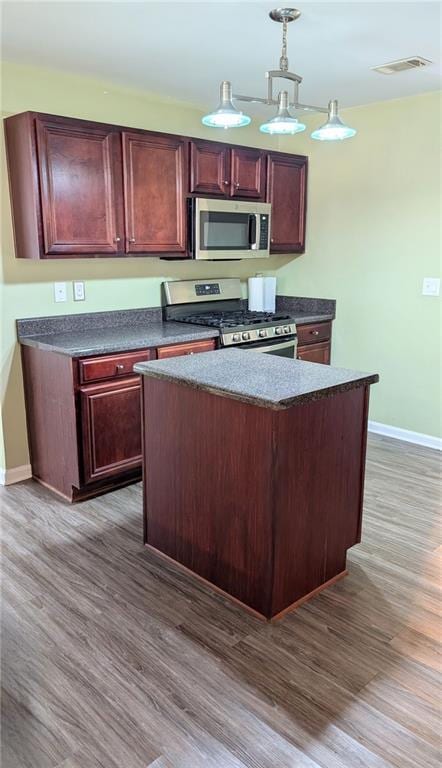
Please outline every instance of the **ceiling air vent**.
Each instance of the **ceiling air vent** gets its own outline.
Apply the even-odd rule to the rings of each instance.
[[[432,63],[431,61],[418,56],[408,58],[391,62],[371,68],[372,70],[386,75],[395,74],[406,70],[422,68]]]

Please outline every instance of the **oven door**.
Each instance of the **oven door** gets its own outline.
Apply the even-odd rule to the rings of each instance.
[[[193,208],[192,220],[193,238],[193,254],[195,259],[214,260],[221,260],[269,257],[270,204],[235,201],[194,198],[192,202]]]
[[[239,347],[244,351],[250,350],[285,357],[292,359],[296,358],[297,342],[297,336],[291,336],[269,342],[270,341],[255,342],[247,343]]]

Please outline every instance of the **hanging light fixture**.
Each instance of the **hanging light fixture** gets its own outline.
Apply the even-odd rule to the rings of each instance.
[[[334,100],[329,102],[328,108],[299,103],[299,86],[302,81],[302,77],[288,71],[289,64],[287,54],[287,24],[301,17],[300,11],[294,8],[281,8],[272,10],[269,15],[272,20],[282,24],[282,46],[279,64],[279,69],[266,71],[266,77],[268,82],[266,98],[234,94],[230,82],[222,81],[220,88],[220,103],[215,111],[202,118],[203,124],[209,127],[228,128],[245,126],[251,123],[251,118],[236,108],[234,101],[255,102],[278,107],[276,116],[261,125],[260,130],[265,133],[284,135],[291,135],[305,130],[306,126],[290,114],[289,108],[303,111],[323,113],[328,115],[327,123],[315,131],[311,135],[313,139],[330,141],[348,139],[356,134],[356,130],[345,125],[338,116],[338,102]],[[273,82],[276,78],[287,80],[293,85],[293,93],[291,101],[287,90],[280,91],[276,100],[273,94]]]
[[[306,126],[291,115],[288,108],[289,100],[288,91],[283,91],[279,93],[278,100],[278,110],[276,116],[260,126],[260,131],[264,133],[284,135],[292,135],[305,130]]]
[[[314,139],[324,141],[343,140],[352,137],[356,134],[356,130],[344,124],[338,115],[338,103],[336,99],[329,102],[328,113],[328,119],[326,123],[318,129],[312,132],[311,137]]]
[[[232,87],[230,82],[226,81],[222,81],[220,88],[220,102],[216,110],[202,118],[203,124],[209,127],[214,127],[227,129],[233,127],[241,127],[250,124],[251,118],[240,111],[235,107],[232,101]]]

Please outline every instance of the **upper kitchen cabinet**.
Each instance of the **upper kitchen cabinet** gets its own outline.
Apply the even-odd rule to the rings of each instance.
[[[264,200],[265,198],[265,154],[259,150],[245,148],[233,147],[231,150],[231,158],[230,193],[232,197],[250,198]]]
[[[272,206],[271,239],[270,252],[275,253],[303,253],[305,248],[306,197],[307,183],[307,167],[308,161],[306,157],[280,153],[273,153],[268,155],[267,174],[267,200]]]
[[[259,150],[243,147],[231,147],[226,144],[208,141],[191,141],[190,162],[190,193],[213,195],[234,198],[249,198],[263,200],[265,196],[265,154]]]
[[[229,181],[229,167],[228,163],[229,153],[229,149],[228,145],[209,141],[192,141],[190,144],[190,192],[194,193],[216,195],[228,195]]]
[[[186,232],[186,141],[176,136],[150,134],[146,132],[123,132],[123,155],[126,228],[126,249],[129,254],[167,253],[185,257],[187,253]]]
[[[272,203],[271,253],[300,253],[304,251],[307,168],[307,158],[299,156],[185,137],[33,112],[26,112],[4,119],[16,256],[20,258],[41,259],[92,257],[158,256],[164,258],[188,258],[187,199],[190,194],[229,199],[265,201]]]
[[[10,183],[17,257],[27,258],[55,258],[88,255],[120,255],[124,248],[121,154],[119,132],[112,127],[83,121],[25,113],[5,120]]]

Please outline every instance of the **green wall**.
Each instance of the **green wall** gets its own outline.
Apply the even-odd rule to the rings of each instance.
[[[299,257],[272,257],[268,262],[250,261],[233,264],[182,264],[145,258],[54,261],[37,263],[15,260],[3,144],[1,148],[2,176],[2,261],[3,283],[0,287],[1,321],[1,393],[4,447],[0,439],[0,466],[11,468],[28,463],[21,370],[15,332],[15,318],[158,305],[162,279],[237,275],[244,280],[259,270],[277,274],[279,293],[338,298],[338,311],[333,344],[334,364],[379,371],[383,381],[373,389],[371,419],[433,435],[439,434],[439,340],[437,336],[439,300],[420,296],[422,276],[436,276],[438,265],[438,100],[436,94],[384,103],[348,111],[345,118],[361,131],[355,139],[342,144],[320,145],[303,135],[281,140],[262,136],[255,127],[229,132],[208,130],[200,124],[201,110],[187,104],[161,100],[151,94],[119,88],[93,79],[6,63],[2,68],[2,116],[31,109],[121,124],[297,152],[310,155],[307,253]],[[54,304],[53,281],[86,280],[86,301]]]
[[[337,299],[338,314],[334,326],[333,365],[380,372],[380,383],[372,388],[370,418],[382,423],[434,436],[441,436],[441,303],[439,297],[422,296],[422,278],[440,276],[440,185],[441,93],[430,93],[409,98],[378,103],[345,111],[345,120],[359,131],[355,138],[341,143],[324,143],[312,141],[304,134],[299,135],[298,150],[310,155],[307,243],[306,253],[278,270],[278,289],[289,294],[331,296]],[[284,139],[280,149],[291,150],[293,140]]]

